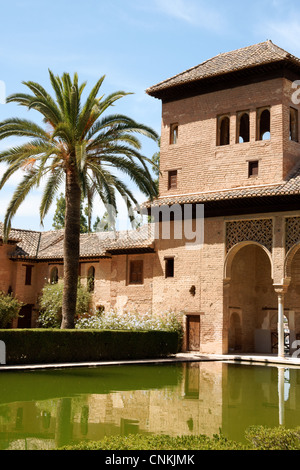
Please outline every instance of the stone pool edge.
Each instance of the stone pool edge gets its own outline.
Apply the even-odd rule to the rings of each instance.
[[[181,353],[163,358],[144,359],[132,360],[102,361],[97,361],[74,363],[33,364],[25,365],[0,365],[0,371],[15,371],[38,370],[73,368],[108,366],[134,365],[163,364],[181,362],[193,362],[218,361],[230,363],[239,363],[267,365],[300,366],[300,358],[293,358],[291,357],[281,358],[277,356],[252,354],[232,354],[220,355],[208,354],[206,355],[187,352],[189,353]]]

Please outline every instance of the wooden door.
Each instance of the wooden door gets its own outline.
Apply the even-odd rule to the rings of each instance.
[[[187,342],[188,350],[191,351],[199,351],[200,349],[200,316],[195,315],[191,315],[187,317],[187,337],[188,341]]]

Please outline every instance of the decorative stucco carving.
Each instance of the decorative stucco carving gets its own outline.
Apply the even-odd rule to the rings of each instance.
[[[272,253],[273,231],[273,223],[272,219],[254,219],[256,220],[248,219],[250,220],[231,221],[226,223],[226,250],[227,252],[235,245],[242,242],[249,241],[255,242],[259,243],[265,247]]]
[[[286,253],[295,245],[300,242],[300,217],[287,217],[286,220],[286,226],[285,228],[286,232],[285,241],[285,245]]]

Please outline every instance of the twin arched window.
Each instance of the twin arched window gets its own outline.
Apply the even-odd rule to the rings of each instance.
[[[256,140],[270,140],[270,108],[261,108],[257,110],[257,123]],[[237,113],[237,120],[236,127],[237,133],[236,138],[236,142],[239,143],[250,142],[250,116],[248,111]],[[218,127],[217,144],[218,146],[229,145],[230,143],[230,115],[224,115],[218,117]],[[291,117],[291,122],[295,122],[295,118]]]
[[[95,287],[95,268],[92,266],[91,266],[88,271],[87,280],[87,284],[89,292],[93,292]],[[55,284],[58,283],[59,278],[58,273],[58,269],[57,267],[53,267],[51,270],[50,275],[50,282],[51,284]]]

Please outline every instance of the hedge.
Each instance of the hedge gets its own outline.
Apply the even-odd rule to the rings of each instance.
[[[247,442],[244,444],[239,442],[231,441],[221,434],[210,437],[204,435],[184,436],[175,437],[166,435],[137,434],[125,436],[107,436],[99,441],[89,442],[84,441],[78,444],[61,447],[60,450],[157,450],[171,450],[175,451],[184,450],[249,450],[267,451],[300,450],[300,428],[288,429],[284,427],[270,428],[262,426],[252,426],[246,430],[245,435]]]
[[[43,329],[9,329],[0,331],[0,341],[4,341],[6,348],[6,365],[12,365],[31,364],[60,363],[70,362],[75,363],[79,362],[115,360],[144,359],[165,357],[178,352],[179,336],[177,332],[161,331],[120,331],[74,330]]]
[[[205,435],[185,436],[180,436],[176,437],[165,435],[136,434],[124,436],[107,436],[99,441],[84,441],[78,444],[63,446],[56,450],[70,450],[74,451],[83,450],[97,451],[105,450],[124,451],[131,450],[140,451],[138,450],[147,451],[151,450],[160,451],[170,450],[174,451],[191,450],[195,451],[200,450],[249,450],[246,446],[237,442],[231,441],[220,435],[216,435],[209,437]]]

